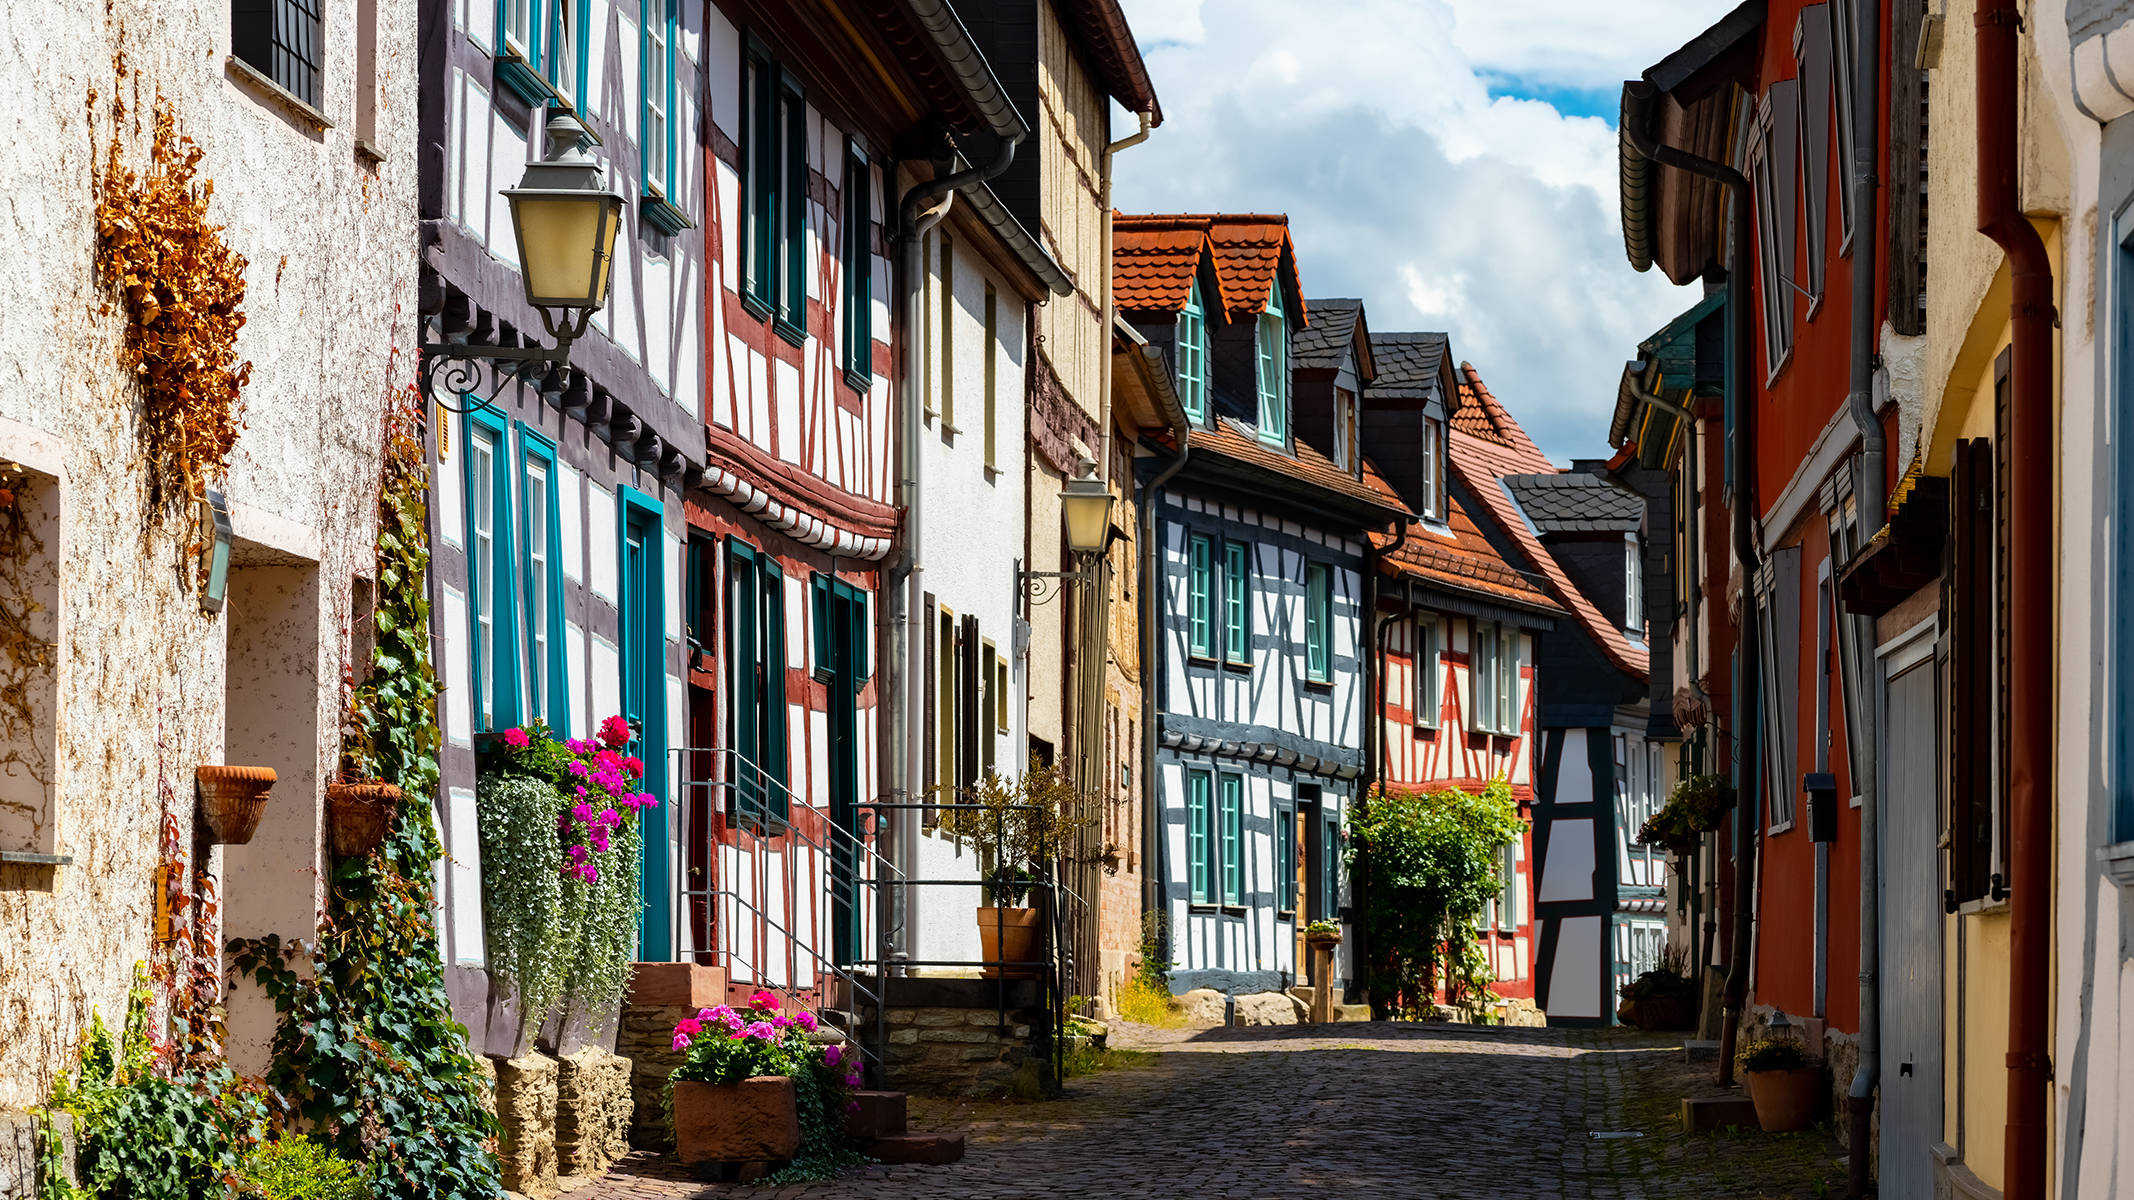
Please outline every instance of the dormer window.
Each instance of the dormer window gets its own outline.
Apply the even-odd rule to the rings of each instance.
[[[1197,426],[1205,420],[1207,387],[1208,338],[1200,288],[1197,279],[1192,284],[1185,306],[1178,315],[1176,333],[1176,358],[1179,398],[1190,421]]]
[[[1353,453],[1356,400],[1352,390],[1336,386],[1334,390],[1332,445],[1334,464],[1343,471],[1354,473],[1356,466]]]
[[[1642,636],[1645,623],[1640,556],[1640,540],[1636,533],[1625,534],[1626,568],[1626,603],[1624,624],[1627,631]]]
[[[1289,350],[1286,323],[1283,312],[1280,282],[1277,278],[1256,328],[1260,441],[1275,446],[1284,446],[1286,441],[1289,401]]]
[[[1441,522],[1446,520],[1445,444],[1443,422],[1438,418],[1425,416],[1423,420],[1422,443],[1422,464],[1423,478],[1422,515],[1427,519]]]

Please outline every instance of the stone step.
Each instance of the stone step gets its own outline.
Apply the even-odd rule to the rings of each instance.
[[[862,1153],[888,1164],[946,1165],[961,1160],[965,1150],[965,1137],[961,1134],[923,1133],[909,1132],[863,1142]]]
[[[861,1091],[852,1093],[852,1101],[857,1107],[849,1109],[846,1116],[846,1134],[856,1141],[872,1141],[907,1133],[907,1094],[900,1091]]]
[[[1731,1126],[1743,1129],[1761,1129],[1752,1101],[1746,1095],[1723,1095],[1721,1096],[1685,1097],[1681,1103],[1681,1117],[1685,1130],[1692,1133],[1709,1132]]]

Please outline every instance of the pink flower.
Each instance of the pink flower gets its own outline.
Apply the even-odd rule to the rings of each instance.
[[[514,727],[505,731],[502,736],[503,743],[508,746],[515,749],[526,748],[530,743],[529,735],[522,728]]]
[[[621,814],[611,807],[602,811],[595,819],[595,823],[610,827],[618,826],[621,821]]]
[[[575,777],[584,778],[590,774],[590,769],[583,761],[573,760],[567,767],[568,772]]]
[[[790,1018],[782,1015],[772,1017],[771,1023],[775,1028],[782,1029],[792,1026],[793,1022]]]
[[[623,763],[623,758],[617,751],[611,748],[604,748],[597,751],[594,756],[595,763],[602,767],[619,769]]]
[[[858,1088],[863,1082],[863,1076],[856,1071],[845,1075],[845,1081],[848,1086]]]
[[[731,1034],[738,1036],[742,1034],[746,1024],[740,1016],[729,1012],[725,1019],[726,1024]]]
[[[816,1031],[818,1027],[818,1022],[814,1014],[807,1010],[803,1009],[796,1012],[794,1020],[804,1030],[811,1033]]]
[[[745,1032],[745,1036],[757,1038],[761,1040],[774,1040],[776,1030],[767,1022],[760,1021],[747,1025]]]
[[[749,997],[749,1007],[761,1010],[776,1010],[780,1005],[778,997],[766,990],[759,989]]]
[[[702,1032],[703,1026],[702,1021],[698,1018],[684,1018],[677,1023],[675,1030],[676,1035],[694,1035]]]
[[[676,1051],[685,1051],[691,1043],[691,1039],[685,1034],[678,1032],[673,1036],[672,1049]]]
[[[634,756],[623,758],[621,765],[624,770],[633,777],[642,777],[644,770],[644,764],[640,759]]]
[[[592,753],[596,746],[594,742],[588,739],[573,738],[568,740],[566,744],[569,751],[576,755],[588,755]]]
[[[860,1103],[855,1099],[848,1102],[844,1110],[849,1113],[857,1113],[861,1107]]]
[[[839,1065],[843,1058],[843,1048],[838,1045],[825,1046],[824,1055],[826,1066],[835,1067]]]
[[[595,815],[594,811],[589,803],[581,802],[572,809],[571,815],[579,821],[590,824],[593,820]]]
[[[599,727],[600,740],[610,746],[620,746],[626,744],[630,738],[629,723],[621,715],[614,715],[602,721]]]

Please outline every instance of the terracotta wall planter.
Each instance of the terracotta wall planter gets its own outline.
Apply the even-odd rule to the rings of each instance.
[[[1008,908],[980,907],[975,910],[981,941],[982,957],[989,962],[1033,962],[1039,957],[1040,913],[1036,908]],[[1006,978],[1031,979],[1038,977],[1036,966],[1005,967]],[[1003,968],[988,965],[982,972],[985,978],[1000,978]]]
[[[380,783],[335,783],[327,787],[331,833],[335,855],[343,857],[359,857],[369,854],[383,840],[402,794],[397,786]]]
[[[798,1152],[801,1138],[794,1081],[788,1076],[762,1076],[727,1085],[678,1080],[672,1084],[672,1111],[677,1152],[684,1165],[718,1162],[778,1162],[791,1159]]]
[[[273,768],[253,766],[210,765],[195,768],[202,815],[215,843],[227,845],[247,844],[255,834],[277,774]]]
[[[1819,1065],[1791,1069],[1746,1072],[1746,1082],[1761,1128],[1766,1132],[1784,1132],[1804,1129],[1812,1122],[1822,1091],[1822,1069]]]

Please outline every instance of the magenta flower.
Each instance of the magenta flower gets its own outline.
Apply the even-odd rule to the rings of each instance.
[[[857,1113],[861,1107],[860,1103],[855,1099],[848,1102],[844,1110],[849,1113]]]
[[[583,761],[575,760],[569,763],[567,770],[570,774],[576,777],[583,778],[589,775],[589,769]]]
[[[804,1031],[812,1033],[818,1029],[818,1021],[812,1012],[803,1009],[797,1011],[794,1016],[795,1023],[799,1024]]]
[[[856,1071],[845,1075],[845,1081],[848,1086],[858,1088],[863,1082],[863,1076]]]
[[[614,715],[602,721],[599,727],[599,736],[601,741],[612,747],[620,746],[626,744],[631,736],[628,723],[621,715]]]
[[[703,1027],[702,1021],[698,1018],[684,1018],[678,1022],[675,1028],[676,1034],[681,1035],[685,1034],[692,1036],[702,1031]]]
[[[748,1002],[750,1007],[755,1009],[773,1011],[779,1008],[780,1004],[778,997],[764,989],[759,989],[751,995]]]
[[[530,743],[530,737],[523,728],[514,727],[505,731],[501,737],[506,746],[516,749],[526,748]]]
[[[644,764],[640,759],[634,756],[622,758],[621,766],[631,777],[642,777],[644,770]]]
[[[759,1021],[750,1024],[746,1027],[745,1035],[763,1040],[774,1040],[776,1030],[767,1022]]]
[[[833,1068],[839,1065],[843,1058],[843,1048],[838,1045],[825,1046],[824,1055],[826,1065]]]

